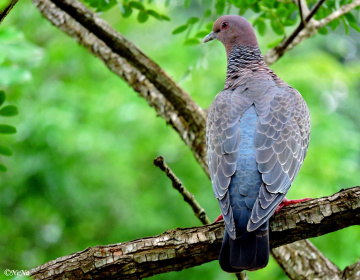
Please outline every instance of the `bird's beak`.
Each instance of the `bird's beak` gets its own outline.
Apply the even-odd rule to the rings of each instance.
[[[206,43],[212,40],[216,39],[216,35],[213,31],[211,32],[206,36],[204,38],[202,42],[205,43]]]

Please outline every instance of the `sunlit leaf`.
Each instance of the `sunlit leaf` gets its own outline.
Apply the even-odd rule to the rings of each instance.
[[[272,42],[267,45],[268,48],[272,48],[276,46],[280,43],[281,43],[283,39],[281,38],[278,39]]]
[[[144,10],[145,9],[142,3],[137,1],[131,1],[127,3],[129,4],[128,5],[133,8],[141,10]]]
[[[271,26],[274,32],[279,35],[283,35],[284,32],[282,26],[278,20],[277,19],[273,19],[272,21],[271,19]]]
[[[204,31],[200,31],[198,32],[197,32],[195,36],[199,38],[204,38],[207,34],[208,36],[208,32]]]
[[[194,24],[198,22],[199,20],[200,19],[196,17],[192,17],[188,19],[187,24]]]
[[[345,16],[350,26],[357,31],[360,32],[360,28],[353,14],[352,13],[348,13],[346,14],[345,15]]]
[[[147,11],[143,10],[140,10],[138,14],[137,19],[140,23],[143,23],[147,21],[149,17],[149,13],[148,15]]]
[[[155,11],[151,9],[147,10],[147,13],[153,17],[159,20],[163,20],[163,19],[160,14]]]
[[[328,30],[326,26],[324,27],[323,27],[318,30],[319,34],[325,35],[328,34]]]
[[[161,15],[162,19],[168,21],[170,21],[171,20],[169,16],[162,14]]]
[[[122,14],[124,18],[130,17],[130,16],[132,13],[132,9],[131,7],[127,5],[123,5],[123,9]]]
[[[18,111],[16,106],[11,105],[7,105],[0,109],[0,115],[5,116],[13,116],[18,114]]]
[[[186,45],[195,45],[200,43],[200,41],[198,39],[194,38],[190,38],[188,39],[183,43]]]
[[[11,149],[5,146],[1,145],[0,146],[0,154],[4,155],[5,156],[11,156],[13,153]]]
[[[12,134],[16,133],[16,128],[12,126],[8,125],[0,125],[0,133],[5,134]]]
[[[187,25],[183,25],[178,27],[172,31],[172,34],[178,34],[185,31],[189,26],[190,25],[185,24]]]

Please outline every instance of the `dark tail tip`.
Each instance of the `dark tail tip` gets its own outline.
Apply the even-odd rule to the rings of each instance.
[[[219,260],[220,265],[223,270],[227,272],[232,273],[240,272],[243,270],[256,270],[262,268],[266,266],[269,260],[269,235],[262,232],[257,232],[261,230],[257,230],[252,232],[246,232],[241,236],[234,240],[231,239],[225,229],[224,237],[220,253]]]

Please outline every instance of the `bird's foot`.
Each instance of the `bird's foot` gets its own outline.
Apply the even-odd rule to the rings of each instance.
[[[215,223],[220,221],[223,220],[223,215],[222,214],[213,222]]]
[[[311,198],[307,198],[295,200],[290,200],[285,197],[282,201],[277,207],[275,211],[275,213],[277,213],[285,206],[299,203],[305,201],[313,199]]]

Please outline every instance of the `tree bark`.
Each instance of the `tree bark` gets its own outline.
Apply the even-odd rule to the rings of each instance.
[[[30,270],[30,273],[34,279],[61,279],[65,277],[69,279],[139,279],[162,273],[181,270],[202,264],[217,259],[221,245],[224,227],[222,223],[208,225],[199,227],[170,230],[158,236],[140,239],[128,242],[104,246],[97,246],[68,256],[62,257]],[[270,220],[270,246],[273,248],[304,239],[321,235],[360,223],[360,186],[347,189],[333,195],[308,201],[295,205],[285,207]],[[341,274],[322,256],[308,256],[306,263],[297,263],[297,255],[308,254],[305,248],[293,250],[291,254],[279,256],[287,261],[291,260],[296,266],[293,271],[298,273],[304,270],[305,266],[311,264],[307,269],[317,272],[317,261],[325,260],[328,270],[335,275]],[[346,268],[346,275],[352,275],[353,270],[359,270],[359,264]],[[312,245],[307,243],[308,248]]]

